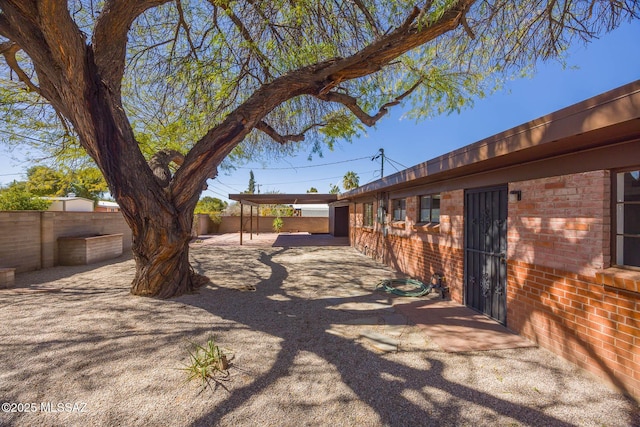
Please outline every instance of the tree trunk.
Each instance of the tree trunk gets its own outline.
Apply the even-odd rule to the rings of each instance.
[[[191,292],[195,287],[190,272],[188,242],[181,247],[176,245],[169,250],[165,248],[158,252],[151,254],[142,254],[134,250],[134,256],[136,263],[136,272],[131,289],[132,295],[165,298],[169,298]]]
[[[169,298],[193,291],[202,281],[201,277],[192,272],[189,260],[189,243],[191,236],[192,215],[181,213],[177,219],[166,221],[170,218],[154,218],[152,222],[147,218],[143,224],[137,223],[132,228],[134,243],[132,248],[136,266],[136,272],[132,284],[131,293],[135,295],[162,298]],[[189,227],[179,226],[186,223]],[[140,224],[145,228],[139,228]]]

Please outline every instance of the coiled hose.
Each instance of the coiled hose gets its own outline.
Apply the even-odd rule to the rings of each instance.
[[[406,278],[407,279],[386,279],[379,282],[376,286],[376,290],[383,290],[386,292],[401,296],[412,297],[418,297],[426,295],[432,291],[433,287],[432,285],[426,285],[418,280]],[[417,289],[416,290],[410,291],[405,291],[397,288],[393,285],[410,285]]]

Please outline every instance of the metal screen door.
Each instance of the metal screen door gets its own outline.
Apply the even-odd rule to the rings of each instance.
[[[493,318],[501,323],[506,325],[506,290],[507,268],[506,260],[507,238],[507,193],[509,189],[505,186],[473,190],[466,190],[465,196],[465,304]]]

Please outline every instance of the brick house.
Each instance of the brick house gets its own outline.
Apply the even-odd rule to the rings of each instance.
[[[358,250],[410,276],[429,282],[433,272],[445,275],[453,299],[491,317],[520,334],[601,377],[635,398],[640,400],[640,84],[639,80],[361,187],[341,195],[332,208],[348,209],[350,243]]]

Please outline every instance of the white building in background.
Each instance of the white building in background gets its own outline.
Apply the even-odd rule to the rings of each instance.
[[[41,197],[52,202],[47,211],[56,211],[79,212],[94,212],[94,201],[89,199],[73,196],[68,196],[64,197]]]

